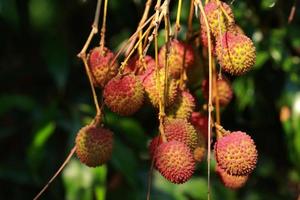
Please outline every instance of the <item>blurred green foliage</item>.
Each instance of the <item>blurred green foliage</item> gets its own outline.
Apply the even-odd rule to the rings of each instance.
[[[0,0],[0,77],[1,83],[0,106],[0,150],[1,155],[0,168],[0,199],[31,199],[41,188],[59,167],[74,144],[74,139],[79,128],[89,122],[95,114],[89,84],[84,72],[84,68],[80,60],[76,57],[89,33],[94,14],[96,0]],[[257,168],[244,188],[234,191],[224,188],[214,173],[212,164],[212,199],[245,200],[263,200],[268,199],[277,200],[296,199],[300,192],[300,72],[300,13],[298,8],[292,24],[286,24],[293,1],[273,0],[235,0],[232,5],[237,22],[254,41],[257,49],[257,61],[253,71],[241,77],[232,77],[235,99],[223,112],[222,117],[224,127],[230,130],[242,130],[248,132],[256,141],[259,153],[259,159]],[[157,131],[156,111],[147,105],[131,118],[119,117],[105,109],[105,125],[115,132],[115,147],[111,161],[103,167],[91,169],[84,166],[74,157],[56,180],[45,193],[41,199],[66,199],[70,200],[107,199],[121,199],[126,200],[145,199],[150,164],[147,151],[147,142]],[[145,0],[124,1],[112,0],[109,3],[107,35],[107,46],[115,50],[134,32],[144,7]],[[152,200],[199,200],[206,199],[207,184],[206,179],[206,164],[202,162],[192,180],[182,185],[174,185],[167,182],[156,171],[153,177]],[[184,38],[189,6],[189,1],[184,1],[182,15],[182,31],[179,36]],[[176,1],[171,2],[171,19],[173,23],[176,16]],[[91,45],[96,46],[99,40],[98,35]],[[163,44],[163,30],[158,41]],[[195,29],[200,26],[195,18]]]

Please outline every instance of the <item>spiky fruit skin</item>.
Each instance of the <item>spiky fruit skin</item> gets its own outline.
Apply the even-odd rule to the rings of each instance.
[[[193,48],[189,45],[177,40],[172,40],[170,43],[170,50],[168,59],[169,65],[168,63],[169,67],[170,74],[176,78],[179,77],[181,72],[183,68],[188,68],[192,66],[194,62],[195,57]],[[159,54],[159,63],[160,67],[165,65],[166,45],[165,45],[160,49]]]
[[[106,83],[116,75],[118,71],[118,64],[116,63],[112,64],[113,58],[114,60],[115,55],[112,51],[107,48],[103,48],[102,52],[100,47],[95,47],[97,48],[92,49],[89,54],[88,59],[89,66],[91,70],[93,78],[93,84],[96,86],[100,87],[104,87]]]
[[[112,111],[124,116],[130,115],[134,113],[142,106],[144,97],[144,89],[140,81],[136,76],[132,74],[128,74],[128,75],[121,76],[117,76],[109,81],[105,87],[103,92],[104,100],[105,103]]]
[[[151,141],[149,145],[149,152],[151,159],[155,154],[155,152],[158,147],[162,142],[161,136],[157,136],[155,137],[151,140]]]
[[[218,95],[219,101],[219,105],[224,107],[228,105],[231,101],[233,96],[233,92],[229,81],[225,78],[221,78],[223,79],[217,79],[216,84],[216,88]],[[209,89],[208,80],[206,79],[202,81],[202,91],[204,98],[208,99],[209,91]],[[212,100],[214,105],[216,102],[216,93],[213,89],[213,93],[212,95],[213,99]]]
[[[208,117],[202,113],[198,112],[193,112],[190,119],[191,124],[197,129],[199,134],[203,135],[205,140],[207,140],[208,136]]]
[[[195,168],[195,162],[189,148],[184,144],[180,142],[176,141],[170,141],[161,144],[157,149],[155,153],[155,165],[157,170],[168,180],[173,183],[177,184],[181,184],[185,182],[190,179],[194,172]]]
[[[250,136],[245,133],[240,131],[236,131],[222,137],[222,138],[218,139],[215,145],[215,154],[217,162],[220,168],[230,175],[241,176],[249,175],[253,171],[256,166],[257,160],[257,152],[256,147],[253,141]]]
[[[243,34],[229,32],[225,32],[221,39],[217,39],[216,46],[216,53],[219,63],[223,70],[233,75],[240,75],[244,74],[250,70],[255,63],[256,57],[255,47],[253,43],[250,38]]]
[[[198,141],[197,133],[195,129],[192,124],[191,124],[186,120],[177,118],[175,119],[170,118],[172,119],[167,119],[164,123],[164,130],[166,137],[168,141],[173,141],[173,140],[181,142],[185,144],[192,150],[194,150],[196,148]]]
[[[154,107],[159,107],[159,93],[160,91],[163,96],[165,75],[164,70],[159,70],[159,77],[160,78],[156,79],[156,71],[154,70],[147,70],[143,76],[140,76],[142,81],[142,83],[149,98]],[[168,77],[167,90],[167,95],[166,99],[165,106],[169,106],[173,104],[176,98],[178,92],[177,89],[177,84],[174,78],[170,76]],[[160,82],[160,88],[158,83],[158,82]]]
[[[128,62],[124,69],[124,73],[133,73],[136,75],[141,75],[145,73],[147,69],[154,69],[155,67],[155,60],[150,56],[146,55],[144,58],[140,58],[137,56],[132,57]]]
[[[231,19],[231,21],[228,21],[217,1],[211,1],[205,5],[204,10],[205,13],[207,17],[208,22],[212,35],[217,38],[220,34],[220,33],[223,34],[226,30],[227,27],[234,23],[234,16],[232,10],[229,5],[223,2],[221,2],[221,4],[227,14]],[[203,38],[202,39],[204,43],[206,38],[206,45],[207,43],[207,38],[206,34],[207,30],[204,19],[203,15],[201,15],[201,20],[200,20],[202,32],[201,34]]]
[[[191,93],[187,91],[180,91],[178,94],[176,99],[173,105],[168,108],[166,112],[167,112],[168,117],[174,118],[189,119],[195,107],[195,100]]]
[[[229,174],[217,165],[216,167],[216,171],[225,187],[232,189],[238,189],[244,186],[246,183],[248,179],[248,176],[237,176],[231,175]]]
[[[76,153],[81,162],[85,164],[90,167],[96,167],[101,165],[107,162],[110,158],[112,153],[113,145],[113,134],[110,130],[89,125],[84,127],[80,129],[76,137]]]

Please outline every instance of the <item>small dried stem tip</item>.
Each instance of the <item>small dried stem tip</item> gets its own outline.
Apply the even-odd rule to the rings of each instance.
[[[217,136],[218,139],[226,135],[230,134],[230,131],[226,130],[220,125],[218,123],[214,123],[214,127],[216,128],[217,132],[218,133],[220,134],[218,135]]]

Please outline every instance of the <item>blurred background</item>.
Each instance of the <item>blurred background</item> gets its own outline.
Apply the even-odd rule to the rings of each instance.
[[[96,0],[0,0],[0,130],[0,199],[32,199],[59,167],[73,146],[77,131],[91,120],[95,113],[89,85],[82,62],[75,56],[81,49],[91,29],[96,4]],[[222,112],[223,126],[229,130],[244,130],[253,137],[257,145],[259,155],[258,166],[244,188],[234,191],[225,188],[216,175],[212,172],[212,199],[233,200],[282,200],[297,199],[300,192],[300,11],[298,6],[293,22],[288,25],[287,20],[294,1],[274,0],[235,0],[232,5],[237,22],[253,40],[257,49],[257,61],[253,70],[244,76],[231,78],[235,95],[234,100]],[[147,144],[156,132],[157,123],[156,112],[150,106],[146,106],[131,118],[120,117],[106,110],[105,125],[115,132],[115,143],[113,157],[107,165],[94,169],[85,167],[74,156],[58,178],[50,186],[41,199],[61,199],[74,200],[107,199],[140,200],[146,197],[148,173],[150,166],[147,149]],[[108,10],[106,45],[116,51],[120,46],[135,30],[144,8],[145,0],[110,0]],[[188,183],[181,185],[170,184],[155,171],[152,188],[152,200],[199,200],[206,199],[207,183],[206,161],[197,167],[196,173]],[[184,38],[189,7],[189,1],[184,1],[182,13],[182,31],[179,37]],[[177,1],[171,1],[171,18],[173,23],[176,15]],[[93,41],[91,47],[97,46],[99,39],[98,34]],[[199,28],[198,22],[195,18],[195,31]]]

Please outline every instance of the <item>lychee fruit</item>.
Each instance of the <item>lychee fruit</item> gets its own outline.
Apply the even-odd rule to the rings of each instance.
[[[236,131],[222,137],[218,139],[215,145],[215,154],[217,162],[220,168],[222,168],[227,173],[231,175],[239,176],[243,176],[248,175],[253,171],[256,166],[257,160],[257,152],[255,144],[251,137],[245,133],[240,131]]]
[[[248,177],[247,175],[243,176],[237,176],[231,175],[229,174],[217,165],[216,166],[216,171],[225,187],[232,189],[237,189],[243,187],[246,183],[248,179]]]
[[[157,149],[155,153],[155,166],[158,171],[168,180],[173,183],[180,184],[185,182],[190,179],[194,172],[195,168],[195,162],[189,148],[183,143],[176,141],[170,141],[161,144]]]
[[[149,145],[149,153],[151,158],[154,156],[155,152],[158,147],[162,142],[162,139],[160,135],[159,135],[155,137],[151,140],[151,141]]]
[[[229,32],[227,31],[222,35],[221,40],[217,38],[216,47],[216,52],[217,58],[222,69],[227,72],[233,75],[240,75],[244,74],[250,70],[255,63],[256,58],[256,54],[255,47],[251,39],[246,36],[246,35],[238,33]]]
[[[208,118],[205,114],[198,112],[193,112],[190,119],[191,124],[198,130],[197,132],[202,135],[203,135],[205,140],[207,140],[208,136]]]
[[[166,119],[164,123],[164,132],[166,136],[167,141],[170,141],[175,140],[181,142],[185,144],[192,150],[194,150],[196,148],[198,141],[197,133],[195,129],[192,124],[190,124],[187,120],[183,119],[175,118],[176,119],[168,118],[170,119]]]
[[[140,75],[144,74],[147,69],[154,69],[155,67],[155,60],[150,56],[146,55],[145,57],[140,58],[137,56],[132,57],[128,62],[124,69],[124,73],[133,73],[136,75]]]
[[[113,143],[113,134],[110,130],[90,125],[89,125],[80,129],[77,135],[76,140],[76,153],[81,162],[85,164],[90,167],[95,167],[103,164],[107,162],[110,158],[112,153]]]
[[[141,77],[142,83],[149,98],[151,102],[154,106],[158,108],[159,106],[159,99],[160,101],[159,91],[163,96],[165,85],[164,87],[165,73],[163,69],[161,69],[158,74],[160,75],[157,79],[156,76],[156,71],[154,70],[150,70],[146,72],[145,71],[145,75]],[[168,77],[166,92],[165,106],[169,106],[173,104],[176,98],[177,94],[177,84],[175,80],[172,76]],[[158,81],[158,79],[160,83],[160,87],[158,87]]]
[[[230,83],[227,79],[223,77],[222,79],[217,79],[216,82],[216,88],[218,95],[219,101],[219,105],[224,107],[229,104],[232,99],[233,95],[233,92]],[[209,89],[208,80],[206,79],[202,81],[202,92],[205,99],[208,99],[209,91]],[[213,90],[212,99],[213,104],[216,104],[216,91]]]
[[[93,79],[93,84],[96,86],[100,87],[104,87],[106,83],[116,75],[118,71],[118,64],[117,62],[113,63],[112,62],[115,56],[115,55],[112,51],[107,48],[103,48],[103,50],[102,51],[100,47],[96,47],[90,51],[88,57],[88,61],[89,67],[91,71]]]
[[[188,68],[192,66],[194,62],[194,56],[195,58],[193,47],[183,42],[176,40],[171,40],[170,45],[168,57],[168,61],[169,71],[172,76],[176,78],[178,78],[180,75],[183,68]],[[165,45],[160,49],[159,54],[159,63],[160,67],[165,65],[166,45]]]
[[[130,115],[134,113],[142,106],[144,97],[144,89],[142,84],[136,76],[132,74],[123,75],[117,76],[109,81],[105,87],[103,94],[105,103],[112,111],[124,116]]]
[[[216,1],[211,1],[205,5],[204,10],[205,14],[206,14],[210,30],[213,35],[216,39],[225,32],[227,27],[234,23],[234,16],[232,10],[229,5],[223,2],[220,2],[220,4]],[[207,43],[207,37],[205,33],[207,32],[207,27],[206,29],[205,21],[203,15],[201,15],[201,21],[200,19],[201,27],[202,37],[206,37],[206,45]],[[222,6],[224,10],[231,19],[230,20],[230,21],[227,19],[220,6]],[[202,39],[204,43],[205,38],[202,38]]]
[[[196,161],[201,162],[204,160],[206,153],[206,148],[203,146],[198,146],[194,149],[193,154],[193,156]]]
[[[167,108],[166,112],[168,116],[169,117],[174,118],[189,119],[195,107],[195,100],[191,93],[187,91],[180,91],[178,94],[176,99],[173,105]]]

